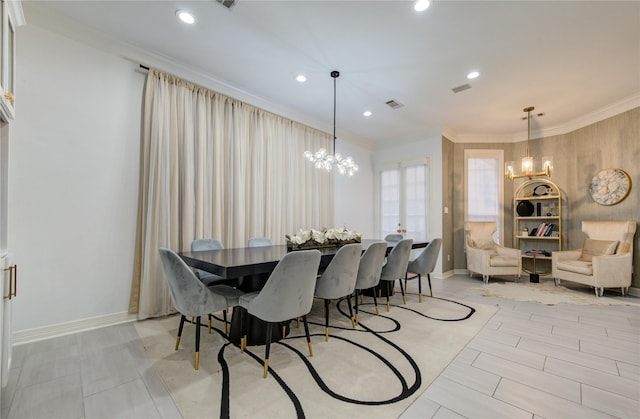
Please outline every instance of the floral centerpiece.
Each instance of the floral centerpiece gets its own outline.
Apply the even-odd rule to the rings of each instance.
[[[302,229],[293,235],[286,235],[287,246],[290,250],[313,249],[329,247],[339,247],[348,244],[361,242],[361,235],[344,227],[342,228],[324,228],[320,230],[312,229],[306,230]]]

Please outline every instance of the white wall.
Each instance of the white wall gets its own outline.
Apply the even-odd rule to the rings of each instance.
[[[350,229],[361,233],[363,238],[375,238],[374,230],[373,180],[372,151],[349,142],[346,137],[340,137],[336,142],[336,151],[344,156],[351,156],[359,166],[359,171],[352,177],[334,174],[334,221],[336,227],[346,226]]]
[[[9,212],[9,247],[19,268],[18,296],[14,301],[14,330],[23,330],[110,314],[127,312],[134,254],[138,192],[141,106],[144,76],[135,72],[130,62],[31,25],[18,28],[17,51],[16,119],[10,127]]]

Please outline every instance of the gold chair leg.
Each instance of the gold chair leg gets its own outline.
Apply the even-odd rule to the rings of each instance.
[[[176,352],[178,350],[181,337],[182,336],[177,336],[175,348]]]
[[[403,304],[406,305],[406,298],[404,294],[403,297]]]
[[[375,306],[376,314],[377,315],[379,315],[379,309],[377,305]]]
[[[195,352],[195,370],[198,370],[199,368],[199,352]]]
[[[284,339],[286,334],[286,325],[283,325],[282,328],[282,339]]]
[[[420,292],[419,297],[419,301],[421,304],[422,300],[422,295]]]
[[[244,352],[246,348],[246,342],[247,338],[246,336],[242,336],[240,342],[240,346],[241,352]]]
[[[268,368],[268,364],[269,360],[267,359],[265,359],[264,364],[264,369],[263,378],[267,379]]]
[[[310,355],[310,357],[313,357],[313,353],[312,346],[311,342],[308,342],[308,347]]]
[[[356,312],[355,317],[355,325],[358,326],[359,324],[358,312],[357,314]]]
[[[390,304],[388,300],[386,304],[387,312],[390,312]]]
[[[329,338],[329,329],[327,328],[325,328],[325,341],[328,342]]]
[[[208,333],[211,334],[212,323],[211,322],[211,317],[209,317],[208,320]]]
[[[364,294],[360,294],[360,304],[364,304],[363,295]]]

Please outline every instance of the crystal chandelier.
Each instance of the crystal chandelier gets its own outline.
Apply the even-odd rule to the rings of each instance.
[[[535,109],[532,105],[523,109],[524,112],[527,112],[528,127],[527,136],[527,156],[521,159],[521,172],[516,172],[514,161],[509,161],[505,163],[505,173],[511,180],[524,177],[532,178],[538,176],[550,176],[553,168],[553,160],[551,156],[546,156],[542,157],[539,168],[542,170],[535,172],[534,161],[530,152],[530,126],[531,118],[530,113]]]
[[[335,153],[336,131],[336,80],[340,74],[338,71],[332,71],[330,74],[334,81],[334,93],[333,116],[333,147],[334,155],[328,153],[326,149],[321,148],[314,153],[310,151],[305,151],[304,154],[309,161],[314,163],[316,168],[320,169],[324,169],[329,172],[335,167],[340,174],[352,176],[359,170],[357,165],[350,156],[343,158],[340,153]]]

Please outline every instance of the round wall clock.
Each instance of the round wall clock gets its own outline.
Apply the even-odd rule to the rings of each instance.
[[[594,201],[601,205],[614,205],[625,199],[631,190],[631,180],[629,176],[624,170],[615,168],[600,170],[592,179],[589,188],[589,192]]]

